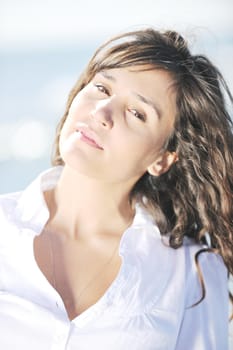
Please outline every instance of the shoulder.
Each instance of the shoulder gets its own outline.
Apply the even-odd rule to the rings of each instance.
[[[186,286],[186,305],[190,306],[194,304],[200,300],[204,291],[205,297],[207,301],[214,298],[218,295],[222,299],[223,296],[227,301],[228,297],[228,276],[227,269],[225,265],[221,256],[204,246],[195,246],[193,247],[183,248],[190,252],[189,253],[187,259],[189,267],[186,272],[187,277],[186,278],[187,281]],[[203,288],[202,285],[202,280],[203,282]]]
[[[185,237],[183,244],[180,248],[176,249],[170,248],[175,252],[172,254],[175,254],[174,261],[175,264],[181,260],[184,264],[183,268],[183,272],[185,275],[185,281],[186,291],[189,296],[189,302],[194,303],[200,299],[202,295],[202,279],[206,290],[209,288],[217,288],[220,283],[223,288],[227,289],[228,278],[227,275],[227,269],[224,263],[222,258],[219,254],[214,252],[206,245],[197,243],[193,240]]]
[[[171,300],[178,304],[182,298],[185,306],[192,305],[201,299],[202,295],[201,278],[202,277],[207,290],[213,290],[221,284],[222,294],[226,294],[227,286],[227,270],[224,264],[222,257],[218,254],[208,251],[208,247],[204,245],[195,243],[192,239],[185,238],[182,246],[176,249],[169,246],[169,237],[161,235],[156,224],[149,224],[139,228],[136,241],[134,235],[132,244],[135,250],[135,265],[140,266],[143,273],[143,278],[146,284],[156,287],[156,293],[158,296],[158,285],[163,293],[168,288],[168,294],[173,296]]]
[[[177,345],[177,350],[186,348],[193,349],[218,349],[227,347],[228,313],[228,279],[227,270],[224,264],[221,256],[213,252],[202,250],[193,249],[193,247],[185,248],[189,250],[191,259],[189,263],[189,268],[186,273],[186,280],[184,298],[184,310]],[[200,251],[195,262],[195,255]]]
[[[180,274],[185,275],[186,279],[195,278],[197,274],[197,260],[199,263],[200,267],[206,270],[206,275],[211,274],[216,268],[226,274],[226,269],[220,255],[207,251],[209,246],[197,243],[192,239],[185,237],[182,246],[176,249],[172,248],[169,244],[169,235],[161,235],[160,231],[153,218],[148,213],[144,207],[137,207],[136,217],[133,224],[129,230],[130,231],[126,238],[127,251],[131,257],[133,256],[132,251],[135,255],[135,258],[140,256],[140,261],[146,265],[150,266],[151,270],[158,268],[158,262],[161,269],[164,265],[166,268],[166,275],[176,276]]]

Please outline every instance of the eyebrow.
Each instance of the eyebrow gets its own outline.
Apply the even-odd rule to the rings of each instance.
[[[159,120],[162,116],[162,113],[160,108],[152,101],[137,93],[134,93],[135,96],[142,102],[148,105],[153,108],[155,112],[158,116]]]
[[[134,92],[133,93],[137,99],[153,108],[155,112],[158,116],[159,120],[162,116],[162,112],[160,107],[152,101],[148,99],[142,95],[138,93]],[[100,71],[102,72],[98,72],[101,74],[107,79],[114,82],[118,81],[116,79],[116,78],[105,71]]]
[[[99,73],[101,74],[106,78],[112,81],[116,82],[116,78],[111,75],[105,71],[100,71]]]

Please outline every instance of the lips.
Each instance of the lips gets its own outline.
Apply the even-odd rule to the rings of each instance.
[[[98,149],[103,150],[103,147],[102,147],[97,139],[97,135],[87,126],[78,126],[77,130],[75,131],[80,133],[80,140],[81,140],[93,147]]]

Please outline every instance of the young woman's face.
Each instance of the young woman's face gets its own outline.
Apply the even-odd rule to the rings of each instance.
[[[65,164],[83,174],[110,182],[115,183],[126,181],[133,185],[152,165],[154,170],[158,169],[158,173],[163,172],[162,168],[166,161],[162,156],[161,148],[173,129],[176,111],[175,91],[172,87],[173,80],[169,73],[162,70],[142,70],[143,67],[130,67],[102,71],[96,74],[90,83],[77,94],[72,103],[60,137],[60,152]]]

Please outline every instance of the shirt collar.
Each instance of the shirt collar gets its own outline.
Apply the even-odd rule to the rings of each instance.
[[[40,174],[22,193],[19,199],[16,209],[16,217],[24,224],[29,228],[33,227],[38,233],[42,230],[47,221],[49,217],[49,213],[44,197],[43,192],[50,189],[54,188],[62,172],[63,166],[56,166],[45,171]],[[154,225],[155,223],[153,218],[140,203],[136,203],[135,210],[135,215],[132,223],[130,229],[147,225]]]
[[[16,217],[24,224],[29,228],[31,227],[39,233],[42,229],[46,223],[49,217],[49,213],[44,197],[43,192],[50,189],[54,188],[60,176],[63,166],[58,166],[49,169],[40,174],[22,193],[17,204],[16,211]]]
[[[149,213],[146,209],[146,208],[141,205],[140,203],[136,203],[135,208],[135,216],[133,222],[131,226],[135,227],[139,227],[150,224],[154,225],[155,223],[155,221],[153,217]]]

